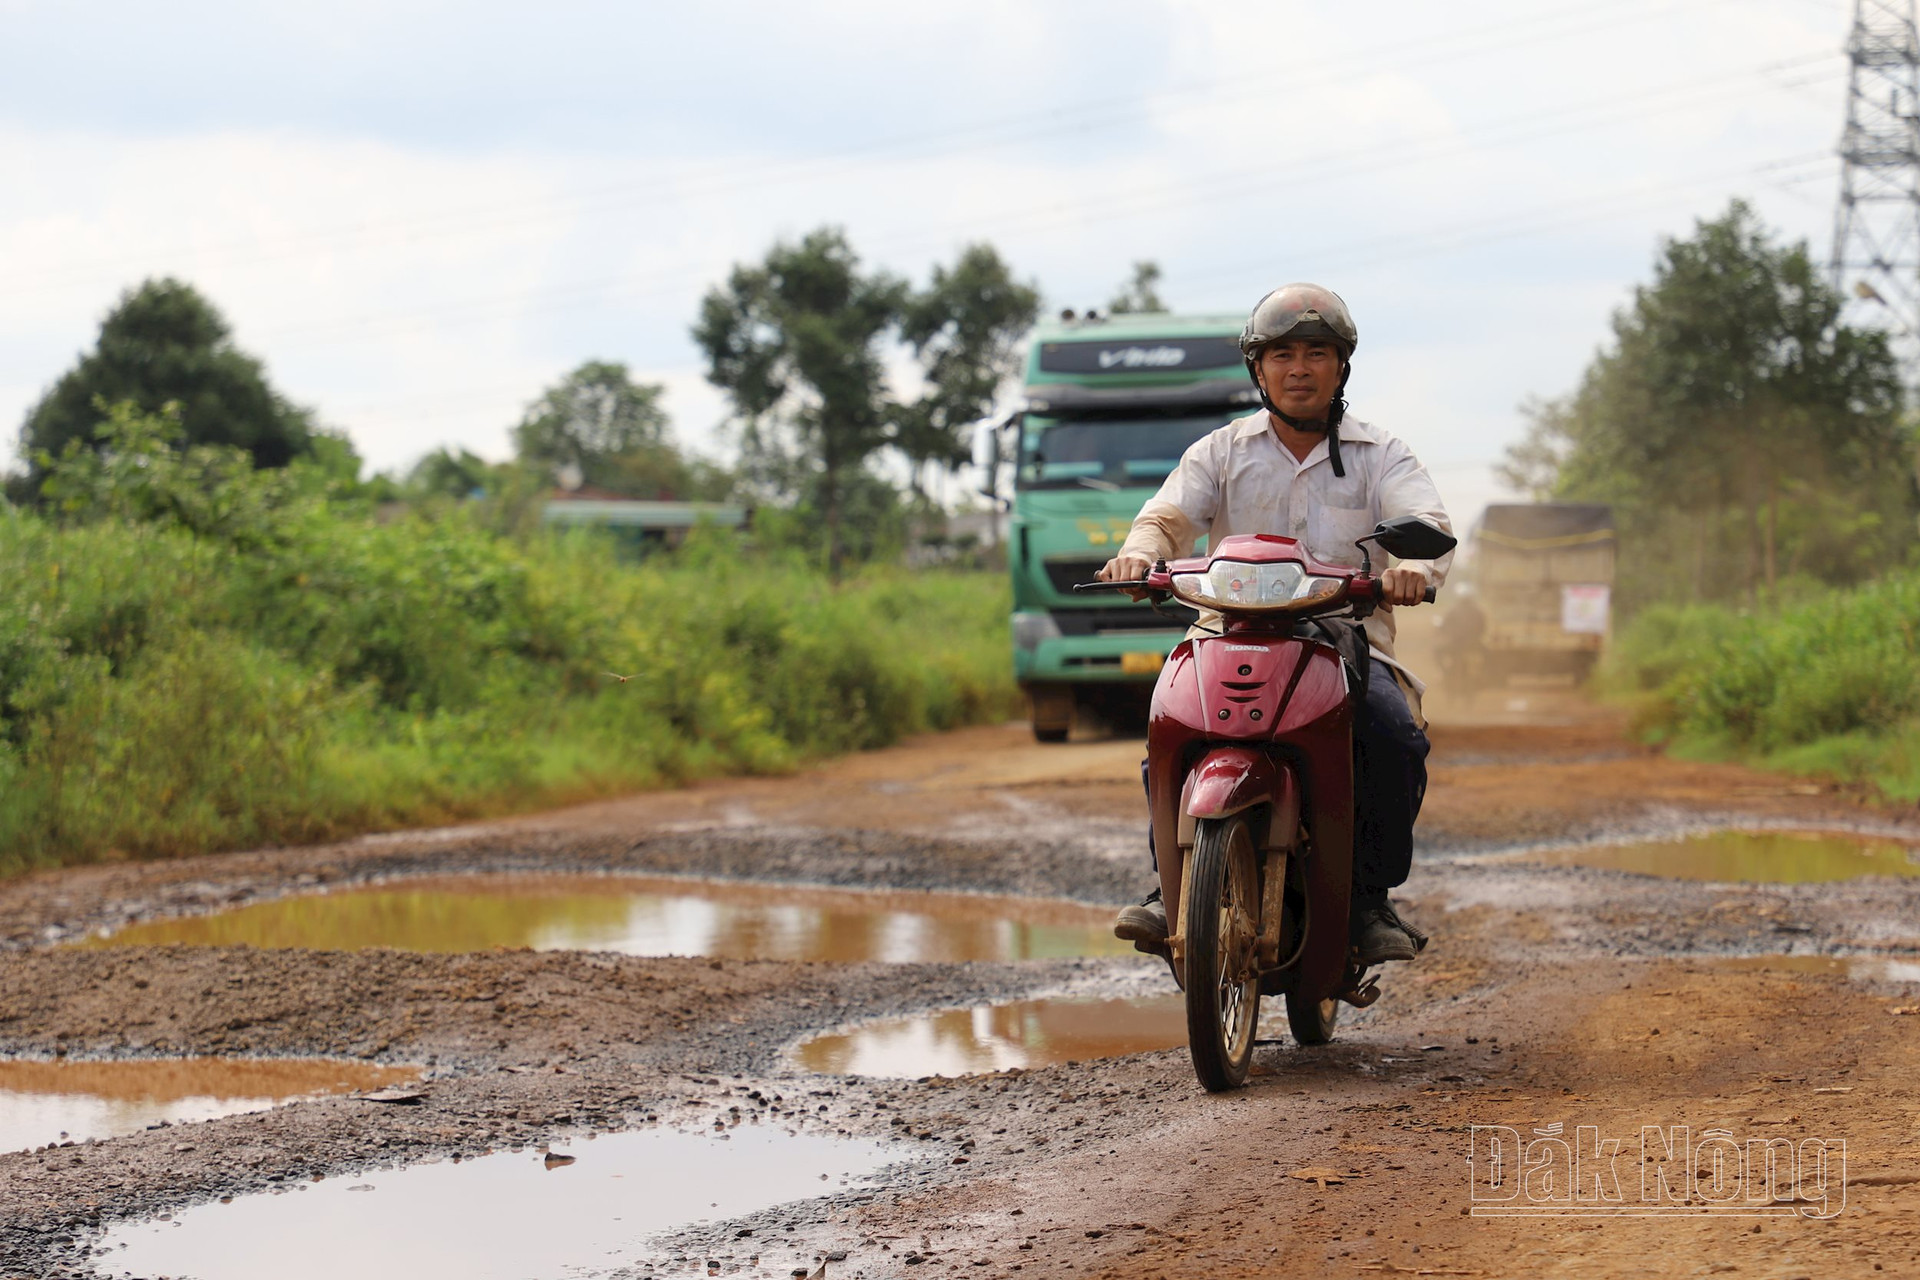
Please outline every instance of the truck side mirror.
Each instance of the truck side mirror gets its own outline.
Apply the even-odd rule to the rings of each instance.
[[[975,425],[972,446],[972,462],[982,473],[979,492],[990,499],[998,499],[997,482],[1001,460],[1001,432],[1017,426],[1021,416],[1017,414],[1003,420],[985,419]]]

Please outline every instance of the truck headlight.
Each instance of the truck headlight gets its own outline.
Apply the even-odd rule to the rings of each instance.
[[[1042,641],[1059,638],[1063,633],[1050,614],[1043,612],[1017,612],[1012,615],[1012,637],[1015,648],[1023,650],[1034,650]]]

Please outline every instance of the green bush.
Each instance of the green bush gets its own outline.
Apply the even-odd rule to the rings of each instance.
[[[510,539],[457,508],[380,523],[295,483],[239,524],[201,519],[207,503],[154,503],[132,512],[90,499],[55,519],[0,509],[0,871],[114,855],[172,855],[494,814],[726,771],[782,771],[811,756],[884,745],[906,734],[1008,715],[1015,704],[1005,633],[1008,588],[1002,575],[872,569],[836,584],[798,557],[755,555],[728,533],[701,531],[682,550],[635,564],[593,531]],[[226,479],[155,453],[138,481],[162,492],[175,483],[222,498]]]
[[[1761,614],[1714,606],[1661,607],[1645,610],[1620,633],[1606,667],[1607,687],[1648,698],[1654,728],[1696,743],[1713,743],[1794,770],[1873,780],[1884,792],[1906,794],[1920,782],[1920,635],[1920,572],[1905,569],[1848,591],[1810,592],[1792,604]]]

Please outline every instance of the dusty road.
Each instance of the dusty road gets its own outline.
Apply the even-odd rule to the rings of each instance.
[[[120,1275],[100,1233],[125,1219],[371,1169],[548,1144],[590,1131],[753,1127],[882,1139],[900,1159],[879,1182],[676,1233],[594,1274],[787,1275],[823,1260],[836,1276],[1648,1275],[1847,1276],[1920,1271],[1920,996],[1920,878],[1736,885],[1559,866],[1502,851],[1733,823],[1877,831],[1920,844],[1915,817],[1729,766],[1678,764],[1629,743],[1610,717],[1563,699],[1546,724],[1503,723],[1541,710],[1490,705],[1436,728],[1433,779],[1408,903],[1437,940],[1326,1048],[1263,1047],[1247,1090],[1219,1098],[1198,1091],[1183,1050],[922,1082],[807,1075],[788,1051],[815,1031],[892,1014],[1051,992],[1113,995],[1172,989],[1152,961],[1127,956],[958,963],[800,963],[499,949],[459,955],[208,947],[72,948],[88,931],[363,884],[476,873],[689,875],[887,890],[949,890],[1115,904],[1144,887],[1136,742],[1035,746],[1018,727],[972,730],[835,763],[798,777],[715,784],[475,828],[159,864],[92,867],[0,884],[0,1052],[22,1056],[329,1055],[426,1069],[411,1106],[337,1098],[0,1158],[0,1276]],[[1684,1158],[1647,1165],[1640,1136],[1649,1125],[1677,1152],[1748,1153],[1748,1142],[1787,1138],[1799,1214],[1730,1216],[1751,1185],[1684,1178]],[[1520,1181],[1488,1180],[1496,1140]],[[1652,1205],[1657,1216],[1571,1216]]]

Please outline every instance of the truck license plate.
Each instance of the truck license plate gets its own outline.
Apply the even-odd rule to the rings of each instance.
[[[1123,673],[1137,675],[1155,675],[1164,667],[1165,655],[1156,651],[1144,652],[1129,652],[1121,654],[1121,668]]]

